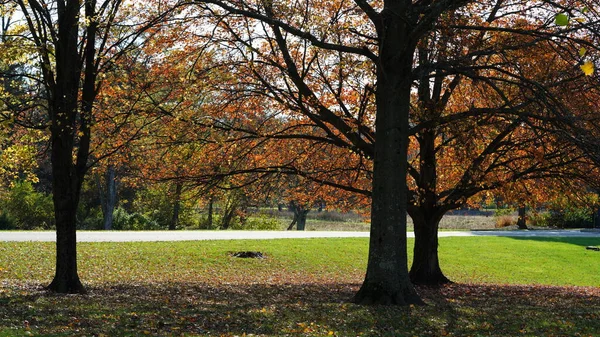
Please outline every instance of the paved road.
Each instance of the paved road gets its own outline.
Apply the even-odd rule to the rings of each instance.
[[[79,242],[123,242],[146,241],[186,241],[209,240],[256,239],[303,238],[359,237],[369,237],[369,232],[317,231],[78,231],[77,238]],[[532,231],[444,231],[439,233],[439,237],[462,236],[499,236],[522,237],[589,237],[600,238],[600,231],[590,232],[575,230],[536,230]],[[51,242],[55,241],[55,232],[49,231],[0,231],[0,241],[40,241]],[[414,237],[414,233],[409,232],[408,237]]]

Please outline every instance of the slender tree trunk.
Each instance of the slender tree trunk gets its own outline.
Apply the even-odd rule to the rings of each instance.
[[[113,165],[109,165],[106,172],[104,182],[103,184],[99,175],[96,176],[96,181],[100,198],[102,212],[103,214],[103,228],[106,230],[111,230],[113,222],[113,215],[117,200],[117,190],[115,173],[115,169]]]
[[[395,1],[385,1],[385,10],[381,13],[382,25],[378,34],[380,38],[379,58],[380,62],[377,69],[377,81],[376,98],[377,104],[375,153],[372,189],[371,228],[367,270],[364,282],[353,301],[362,304],[376,304],[397,305],[422,304],[421,300],[410,281],[407,263],[406,212],[407,208],[407,186],[406,181],[410,99],[412,80],[412,65],[416,42],[411,42],[409,23],[403,20],[399,15],[406,12],[405,2]]]
[[[440,267],[438,253],[438,235],[439,223],[442,217],[437,215],[429,216],[431,213],[421,210],[421,214],[411,215],[414,224],[415,238],[415,243],[413,257],[413,262],[410,271],[410,277],[413,284],[430,285],[439,285],[451,282],[443,273]]]
[[[233,219],[238,206],[238,201],[235,199],[231,200],[230,198],[227,198],[224,209],[223,210],[223,215],[221,221],[221,228],[224,229],[228,229],[231,225]]]
[[[173,211],[171,223],[169,225],[169,230],[176,230],[177,227],[179,222],[179,217],[181,201],[182,188],[182,184],[178,182],[176,185],[176,189],[174,199]]]
[[[106,179],[107,193],[107,197],[106,210],[104,216],[104,230],[111,230],[113,222],[113,214],[116,206],[117,196],[117,190],[115,172],[115,168],[112,164],[107,169]]]
[[[527,225],[526,224],[526,207],[524,206],[519,206],[518,210],[518,214],[517,225],[518,229],[528,229]]]
[[[58,10],[58,37],[55,48],[56,82],[49,87],[50,91],[51,143],[51,155],[53,182],[53,196],[56,224],[56,272],[53,280],[48,287],[49,290],[61,293],[84,293],[85,289],[79,279],[77,268],[76,215],[82,183],[87,169],[87,161],[89,154],[90,133],[89,124],[91,118],[92,104],[96,94],[95,87],[94,49],[97,23],[90,24],[86,29],[88,34],[85,54],[85,77],[81,91],[79,89],[82,71],[79,50],[79,30],[80,1],[68,0]],[[93,3],[85,4],[85,15],[93,16]],[[78,110],[80,92],[82,100],[81,114]],[[50,74],[45,72],[46,80],[53,81]],[[79,135],[78,147],[75,147],[75,139]],[[77,158],[74,159],[73,153],[76,148]],[[76,126],[79,115],[79,128]]]
[[[53,195],[56,225],[56,266],[55,275],[53,280],[48,287],[49,290],[60,293],[85,293],[85,289],[79,279],[77,267],[76,219],[76,212],[79,199],[79,193],[77,188],[78,182],[73,179],[68,170],[60,171],[61,167],[69,166],[62,157],[53,152]]]
[[[213,224],[213,214],[214,210],[213,205],[214,207],[214,199],[212,196],[209,198],[208,209],[207,222],[208,228],[212,228]]]
[[[297,222],[298,218],[297,214],[294,211],[294,216],[292,221],[288,227],[287,230],[292,230],[294,226]]]

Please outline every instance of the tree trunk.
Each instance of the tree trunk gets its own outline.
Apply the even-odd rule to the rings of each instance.
[[[58,11],[58,37],[55,48],[56,81],[50,87],[49,112],[51,119],[51,154],[53,185],[53,196],[56,224],[56,273],[48,289],[60,293],[84,293],[85,289],[79,279],[77,270],[76,231],[76,216],[82,183],[87,169],[87,161],[89,154],[90,134],[89,123],[91,118],[92,104],[96,95],[95,86],[94,45],[97,22],[90,24],[86,29],[88,34],[85,52],[85,76],[81,92],[79,88],[82,70],[79,49],[79,30],[80,1],[69,0]],[[93,17],[92,3],[85,2],[85,14]],[[47,81],[53,81],[51,73],[45,72],[44,76]],[[82,101],[80,113],[78,107],[80,92]],[[79,136],[78,146],[75,148],[75,139]],[[76,160],[73,154],[76,148]]]
[[[310,212],[310,208],[306,208],[302,205],[292,201],[288,207],[293,211],[294,217],[292,223],[288,226],[287,230],[291,230],[297,224],[297,230],[301,231],[305,230],[307,214]]]
[[[56,270],[55,277],[47,289],[60,293],[84,293],[85,290],[79,279],[77,271],[76,230],[76,213],[78,206],[83,176],[74,164],[72,155],[74,144],[72,132],[61,126],[60,120],[65,119],[61,114],[54,113],[59,121],[53,122],[52,129],[51,150],[53,197],[56,225]],[[70,102],[65,103],[66,99],[58,99],[54,111],[73,111],[77,108]]]
[[[235,199],[231,199],[231,195],[230,197],[226,198],[225,203],[223,210],[223,215],[221,221],[221,228],[224,229],[228,229],[231,225],[236,211],[238,206],[238,201]]]
[[[411,215],[414,223],[415,239],[415,243],[413,257],[413,262],[410,271],[410,278],[413,284],[428,285],[440,285],[452,282],[443,274],[440,267],[438,255],[438,233],[439,223],[442,217],[441,215],[427,216],[429,212],[421,211],[421,214]]]
[[[526,224],[526,207],[524,206],[519,206],[518,211],[518,216],[517,223],[518,229],[528,229],[527,225]]]
[[[288,227],[287,230],[292,230],[295,224],[297,223],[298,217],[296,213],[294,213],[294,216],[292,221]]]
[[[107,171],[105,175],[104,184],[102,183],[99,175],[96,176],[96,180],[98,188],[103,216],[103,228],[106,230],[111,230],[113,222],[113,213],[116,206],[117,198],[117,189],[116,184],[115,169],[113,165],[108,165]]]
[[[309,210],[305,210],[303,209],[299,211],[297,221],[297,230],[300,231],[304,231],[306,226],[306,221]]]
[[[213,224],[213,214],[214,210],[213,205],[214,207],[214,199],[212,196],[209,198],[208,209],[207,222],[208,228],[212,228]]]
[[[58,159],[56,154],[53,153],[53,195],[56,225],[56,267],[54,279],[47,288],[52,291],[60,293],[86,293],[85,289],[80,281],[78,274],[77,267],[76,230],[76,212],[79,199],[77,188],[78,183],[74,181],[68,170],[62,171],[57,169],[63,161]]]
[[[422,303],[409,278],[407,262],[406,214],[407,204],[407,187],[406,180],[410,98],[412,81],[411,73],[416,42],[411,40],[407,22],[398,13],[406,13],[405,3],[398,1],[385,1],[385,8],[381,13],[381,29],[378,33],[380,40],[376,96],[377,107],[376,124],[376,136],[372,188],[372,197],[370,243],[367,270],[364,282],[353,301],[360,304],[406,305]]]
[[[178,182],[176,185],[176,189],[174,199],[174,201],[172,219],[169,225],[169,230],[176,230],[177,227],[179,222],[179,217],[181,201],[182,188],[182,184]]]

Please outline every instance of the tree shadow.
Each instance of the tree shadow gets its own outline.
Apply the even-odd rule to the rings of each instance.
[[[552,237],[536,236],[532,237],[524,236],[513,236],[507,237],[515,240],[528,241],[543,242],[547,242],[567,244],[575,245],[584,247],[591,246],[600,246],[600,235],[596,237]]]
[[[191,336],[241,336],[245,335],[270,336],[294,335],[303,336],[413,336],[472,335],[481,334],[495,336],[522,335],[522,330],[547,335],[549,331],[560,336],[600,330],[600,291],[596,288],[580,288],[576,289],[455,284],[437,288],[417,288],[428,305],[415,307],[359,306],[348,302],[359,288],[358,284],[198,284],[172,282],[151,284],[108,284],[88,287],[89,295],[59,295],[47,293],[35,285],[24,287],[3,286],[0,298],[0,336],[7,329],[17,336],[29,330],[35,335],[50,336],[137,336],[141,335],[162,336],[186,335]],[[540,316],[544,318],[546,325],[538,324]],[[574,324],[559,323],[568,321]]]

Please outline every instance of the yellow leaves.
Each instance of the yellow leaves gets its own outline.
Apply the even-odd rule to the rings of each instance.
[[[581,69],[587,77],[588,76],[594,75],[593,74],[595,70],[595,67],[593,63],[594,62],[588,61],[584,62],[580,67]]]

